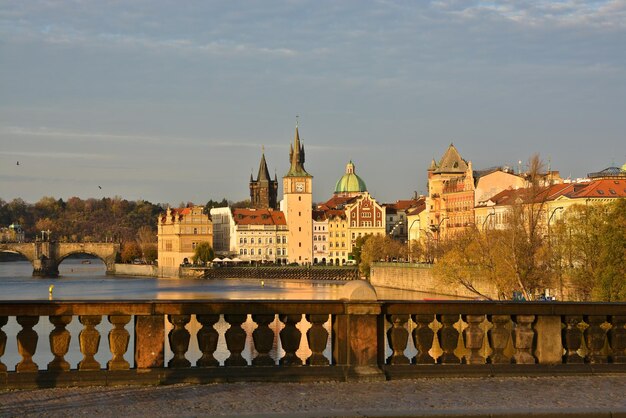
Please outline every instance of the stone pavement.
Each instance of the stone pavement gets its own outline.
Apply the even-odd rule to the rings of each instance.
[[[269,417],[401,417],[418,416],[441,417],[479,416],[490,417],[556,417],[565,416],[588,417],[626,417],[626,375],[602,376],[451,378],[437,378],[372,382],[269,383],[233,383],[198,385],[89,387],[6,391],[0,392],[0,417],[65,417],[69,416],[112,417],[228,416]]]

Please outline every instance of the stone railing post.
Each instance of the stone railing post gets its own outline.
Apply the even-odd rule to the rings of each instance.
[[[536,361],[532,353],[533,346],[535,335],[532,325],[535,319],[535,315],[516,315],[516,322],[513,336],[515,351],[513,358],[516,364],[534,364]]]
[[[32,329],[39,321],[39,316],[17,316],[16,319],[18,323],[22,326],[22,330],[19,331],[17,335],[17,341],[18,351],[22,357],[22,359],[16,366],[16,372],[34,372],[38,371],[38,366],[32,359],[35,353],[38,341],[38,333]]]
[[[333,330],[333,364],[347,367],[347,380],[384,380],[385,376],[378,365],[385,365],[385,352],[384,317],[381,313],[381,307],[379,303],[373,302],[346,302],[344,314],[334,315]]]
[[[125,325],[131,321],[131,315],[109,315],[108,318],[109,322],[114,326],[109,333],[109,344],[112,355],[112,359],[107,364],[107,368],[110,370],[125,370],[129,369],[129,363],[124,359],[124,355],[127,351],[130,338],[129,332],[125,329]]]
[[[4,354],[7,340],[7,336],[5,332],[3,330],[2,332],[2,327],[7,324],[8,320],[8,316],[0,316],[0,361]],[[5,364],[3,364],[1,360],[0,363],[0,373],[6,372],[7,368]]]
[[[535,355],[539,364],[561,364],[563,356],[562,331],[562,324],[560,316],[550,315],[539,315],[535,324],[536,338],[536,344]]]
[[[51,352],[54,356],[54,359],[48,363],[48,370],[53,371],[66,371],[70,370],[70,365],[64,358],[68,351],[71,339],[71,333],[65,328],[72,320],[72,315],[64,315],[62,316],[50,316],[49,321],[56,327],[50,332],[49,339]]]
[[[100,370],[101,366],[97,360],[95,360],[95,355],[98,351],[100,340],[100,332],[95,328],[101,321],[101,315],[81,315],[79,318],[79,322],[84,326],[79,335],[79,342],[80,350],[83,355],[83,359],[79,362],[78,367],[79,370]]]
[[[625,326],[626,322],[626,315],[611,316],[612,327],[610,331],[610,342],[612,350],[612,359],[613,363],[626,363],[626,330]],[[1,326],[1,319],[0,321],[0,328]],[[1,333],[0,338],[1,340]]]
[[[164,329],[165,319],[164,315],[135,315],[135,341],[134,345],[135,349],[135,364],[137,369],[164,368]]]

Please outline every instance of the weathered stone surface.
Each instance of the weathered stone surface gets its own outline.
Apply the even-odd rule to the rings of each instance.
[[[4,316],[0,316],[0,361],[4,354],[7,340],[7,336],[6,334],[2,329],[3,326],[7,324],[8,320],[8,317]],[[0,373],[5,372],[6,372],[7,368],[5,364],[3,364],[1,360],[0,363]]]
[[[215,359],[214,354],[217,348],[219,337],[219,333],[215,330],[214,326],[219,320],[220,315],[216,314],[211,315],[197,315],[196,318],[199,323],[202,324],[202,328],[197,333],[198,346],[202,354],[201,358],[197,360],[197,366],[202,367],[215,367],[219,366],[219,362]]]
[[[612,359],[613,363],[626,363],[626,316],[619,315],[621,316],[612,316],[611,319],[612,327],[610,333],[610,342],[612,350]]]
[[[466,360],[468,364],[485,364],[485,359],[481,353],[481,350],[483,346],[485,332],[480,326],[485,319],[485,315],[466,315],[466,321],[468,325],[464,332],[465,340],[465,344],[469,352],[466,356]]]
[[[268,325],[273,322],[275,318],[275,315],[252,315],[253,321],[257,323],[257,327],[253,332],[253,340],[255,348],[258,354],[252,361],[252,364],[256,366],[271,366],[275,365],[275,361],[269,354],[273,346],[275,336],[273,331]]]
[[[493,351],[490,357],[490,362],[494,364],[507,364],[511,362],[511,358],[506,355],[505,350],[511,338],[511,332],[508,327],[511,323],[511,319],[509,315],[491,315],[491,321],[493,326],[489,332],[489,338],[491,347]]]
[[[115,326],[113,327],[109,333],[109,344],[112,355],[112,359],[107,364],[107,368],[110,370],[125,370],[129,369],[129,363],[123,357],[127,350],[130,338],[129,333],[125,328],[125,325],[131,321],[131,315],[110,315],[108,318],[109,322]]]
[[[168,366],[174,368],[181,368],[190,367],[191,365],[190,361],[185,356],[186,352],[188,351],[190,339],[190,333],[185,327],[191,320],[191,315],[169,315],[168,317],[173,326],[173,328],[168,335],[170,346],[173,353],[173,358],[168,362]]]
[[[535,324],[536,340],[536,344],[535,355],[539,364],[558,364],[562,363],[563,352],[563,348],[561,335],[562,325],[560,316],[543,316],[538,316]]]
[[[461,363],[461,359],[454,353],[457,347],[459,338],[459,331],[453,326],[459,319],[459,315],[441,315],[440,320],[442,327],[439,331],[439,340],[443,353],[439,359],[442,364],[457,364]]]
[[[160,368],[164,366],[164,315],[137,315],[135,318],[135,364],[138,369]]]
[[[373,286],[368,282],[364,280],[355,280],[346,283],[342,286],[339,297],[341,299],[353,301],[373,301],[377,300],[377,295],[375,290]]]
[[[101,366],[95,359],[95,355],[98,351],[100,340],[100,334],[95,326],[99,324],[102,319],[100,315],[81,315],[79,318],[80,323],[85,326],[79,335],[80,350],[83,355],[83,359],[79,362],[78,367],[79,370],[100,370]]]
[[[516,364],[534,364],[536,360],[532,353],[533,346],[535,335],[534,331],[532,328],[532,324],[535,319],[535,315],[517,315],[514,334],[514,341],[515,353],[513,357]]]
[[[301,331],[295,326],[302,320],[302,315],[280,315],[279,318],[286,325],[280,332],[280,338],[282,347],[285,351],[285,355],[280,359],[279,364],[281,365],[294,366],[298,366],[303,364],[302,360],[295,354],[300,346],[302,335]]]
[[[429,325],[434,321],[434,315],[420,314],[422,315],[413,315],[413,320],[416,324],[416,328],[414,329],[412,334],[415,347],[418,351],[415,361],[416,364],[435,364],[435,359],[430,354],[429,352],[432,348],[435,334]]]
[[[39,322],[39,317],[35,316],[19,316],[15,318],[22,327],[22,330],[18,331],[17,338],[18,351],[22,357],[22,359],[16,366],[16,372],[34,372],[38,371],[38,365],[31,360],[36,351],[38,340],[38,334],[31,328]]]
[[[387,337],[392,353],[387,359],[387,364],[397,365],[398,364],[410,364],[410,360],[405,356],[404,351],[407,349],[409,333],[405,326],[409,319],[409,314],[404,315],[387,315],[387,320],[392,324],[391,328],[387,331]]]
[[[584,359],[578,352],[582,345],[583,333],[579,326],[582,321],[582,315],[565,315],[565,327],[562,331],[566,347],[566,352],[564,358],[564,362],[570,364],[583,363]]]
[[[65,315],[63,316],[50,316],[49,320],[56,327],[50,332],[49,339],[51,352],[54,356],[54,359],[48,363],[48,370],[55,371],[66,371],[70,370],[70,365],[64,358],[68,351],[71,339],[71,333],[65,328],[72,320],[72,316]]]
[[[586,317],[586,321],[589,325],[585,332],[586,341],[588,350],[587,358],[590,363],[608,363],[608,357],[603,350],[605,346],[607,334],[607,330],[601,326],[606,322],[606,316],[598,315],[590,315]]]
[[[224,316],[225,321],[230,324],[230,328],[225,332],[225,336],[227,347],[230,352],[230,356],[225,361],[225,365],[230,367],[237,366],[247,366],[248,364],[245,358],[241,354],[245,347],[246,334],[241,325],[247,320],[247,315],[243,314],[228,314]]]
[[[307,331],[307,338],[312,354],[306,361],[308,365],[319,366],[325,366],[329,365],[329,360],[324,356],[323,352],[327,347],[329,332],[324,328],[324,324],[328,321],[329,317],[328,315],[322,315],[319,314],[315,315],[306,315],[306,319],[312,324],[311,328]]]

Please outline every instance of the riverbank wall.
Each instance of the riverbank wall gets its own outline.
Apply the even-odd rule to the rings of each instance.
[[[476,294],[459,285],[453,285],[444,283],[433,276],[432,264],[410,263],[387,263],[379,262],[372,264],[371,268],[370,279],[371,284],[378,287],[385,287],[404,290],[416,291],[441,295],[453,296],[459,298],[476,298]],[[497,299],[497,292],[495,286],[486,282],[479,282],[476,287],[478,291],[487,296]]]
[[[117,263],[115,266],[115,275],[126,276],[151,277],[157,277],[158,272],[156,266],[152,265],[144,265],[126,264]]]

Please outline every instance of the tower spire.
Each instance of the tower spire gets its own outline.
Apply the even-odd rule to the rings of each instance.
[[[286,176],[309,176],[304,167],[305,157],[304,147],[301,143],[299,136],[298,121],[299,116],[296,116],[296,125],[294,138],[294,142],[290,148],[290,169]]]

